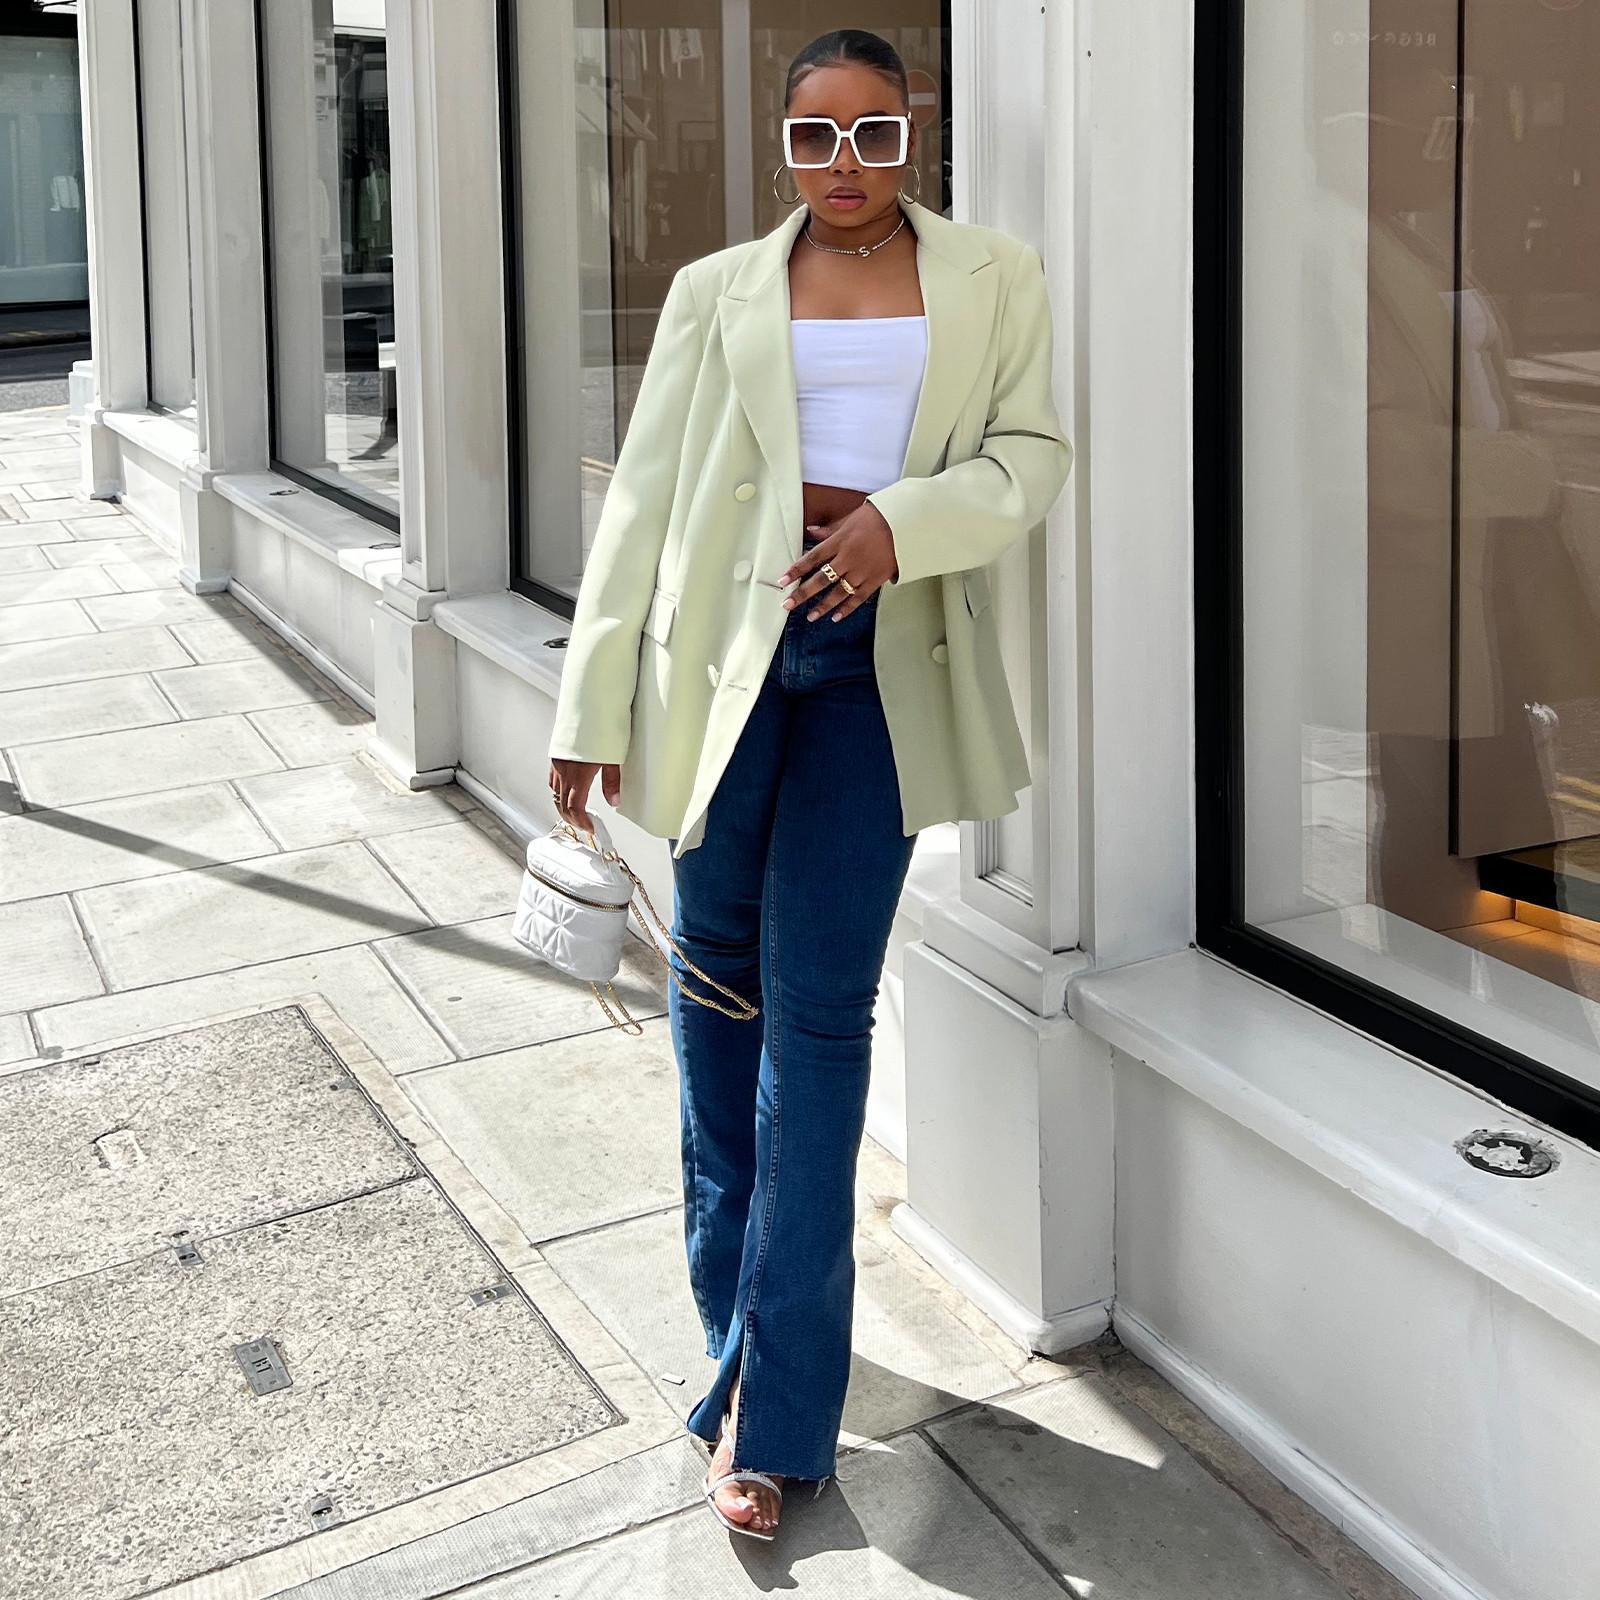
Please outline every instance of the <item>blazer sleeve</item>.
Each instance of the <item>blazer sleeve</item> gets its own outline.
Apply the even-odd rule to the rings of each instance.
[[[1066,482],[1073,459],[1072,446],[1063,432],[1052,393],[1052,325],[1042,260],[1034,246],[1021,247],[1001,311],[998,359],[984,436],[978,454],[929,477],[906,477],[866,496],[885,518],[894,536],[898,584],[985,565],[1042,521]]]
[[[707,335],[685,269],[680,268],[669,284],[630,421],[613,472],[580,585],[563,661],[549,757],[621,764],[628,750],[641,635],[655,587],[659,558],[665,542],[680,463],[680,447]]]

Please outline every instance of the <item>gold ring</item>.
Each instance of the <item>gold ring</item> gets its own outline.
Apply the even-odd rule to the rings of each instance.
[[[855,586],[850,583],[848,579],[840,578],[838,581],[849,595],[854,595],[856,592]]]
[[[827,578],[832,582],[836,582],[840,581],[839,576],[832,566],[827,561],[820,564],[820,569]]]

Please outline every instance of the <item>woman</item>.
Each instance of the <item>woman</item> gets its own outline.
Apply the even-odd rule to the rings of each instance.
[[[1030,778],[1000,655],[984,565],[1041,521],[1065,482],[1072,458],[1050,394],[1050,317],[1038,252],[995,230],[951,222],[901,192],[916,151],[904,65],[886,40],[856,29],[817,38],[790,66],[782,138],[796,209],[772,233],[692,262],[673,279],[576,603],[551,742],[551,787],[562,818],[584,829],[593,777],[616,809],[673,845],[675,978],[702,976],[760,1003],[758,1029],[730,1008],[688,1003],[669,985],[669,1026],[681,1074],[686,1245],[690,1279],[717,1374],[686,1426],[714,1448],[706,1497],[729,1528],[770,1539],[787,1477],[828,1482],[850,1369],[855,1165],[864,1128],[874,1001],[917,831],[935,820],[1001,816]]]

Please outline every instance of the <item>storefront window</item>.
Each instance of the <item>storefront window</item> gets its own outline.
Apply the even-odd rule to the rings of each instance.
[[[789,0],[504,0],[503,15],[512,83],[508,120],[514,247],[512,319],[518,335],[514,400],[521,467],[512,567],[516,587],[547,605],[570,612],[668,284],[681,264],[774,228],[788,210],[773,194],[772,172],[780,163],[783,89],[789,61],[812,38],[839,25],[838,7]],[[911,72],[924,203],[948,211],[948,0],[899,0],[865,6],[849,20],[893,42]]]
[[[32,333],[55,327],[60,319],[39,320],[43,308],[87,307],[88,282],[78,58],[74,18],[12,7],[17,14],[0,23],[0,324]],[[60,326],[75,328],[82,319],[74,316]]]
[[[178,0],[136,0],[134,15],[136,30],[148,350],[149,396],[153,407],[192,416],[195,388],[183,60],[182,9]]]
[[[1240,271],[1198,310],[1201,354],[1237,294],[1232,350],[1237,505],[1201,495],[1201,593],[1209,581],[1207,538],[1232,536],[1231,594],[1238,740],[1218,758],[1235,764],[1211,789],[1233,806],[1226,876],[1208,912],[1308,973],[1341,974],[1346,996],[1385,997],[1417,1042],[1421,1017],[1440,1023],[1430,1054],[1538,1115],[1584,1117],[1600,1086],[1600,282],[1600,96],[1600,7],[1542,0],[1396,0],[1333,5],[1242,0],[1242,137],[1229,231]],[[1386,1032],[1381,1005],[1361,1018]],[[1202,650],[1218,640],[1202,616]]]
[[[268,199],[274,465],[395,527],[399,522],[399,448],[395,377],[394,291],[385,0],[260,0],[258,10],[264,89],[263,117]]]

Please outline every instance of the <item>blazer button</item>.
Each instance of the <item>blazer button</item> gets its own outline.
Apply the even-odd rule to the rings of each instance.
[[[742,559],[734,564],[732,571],[735,581],[745,581],[750,577],[753,570],[752,563],[748,560]]]
[[[756,485],[752,482],[747,481],[739,484],[734,491],[735,500],[746,502],[753,498],[757,492]]]
[[[716,663],[708,663],[707,666],[708,679],[713,687],[717,686],[719,679],[719,671]]]
[[[932,647],[931,654],[934,661],[940,664],[945,664],[948,660],[948,646],[946,642],[940,641]]]

